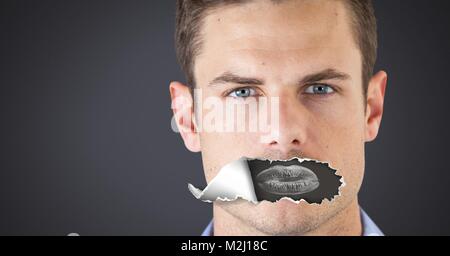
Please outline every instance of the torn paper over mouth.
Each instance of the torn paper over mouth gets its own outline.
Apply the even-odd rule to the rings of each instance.
[[[226,201],[233,201],[240,198],[256,203],[263,201],[276,202],[283,198],[289,199],[294,202],[298,203],[303,200],[310,204],[315,203],[319,204],[326,199],[330,201],[340,194],[340,188],[345,185],[343,177],[336,174],[336,170],[332,169],[329,164],[310,159],[294,158],[285,161],[281,160],[274,161],[270,160],[252,159],[243,157],[224,166],[203,191],[195,187],[191,184],[188,184],[188,188],[197,199],[207,202],[213,202],[217,200]]]

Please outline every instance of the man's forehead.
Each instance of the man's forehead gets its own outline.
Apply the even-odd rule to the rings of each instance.
[[[215,9],[207,14],[204,21],[202,29],[202,40],[205,45],[220,45],[221,42],[234,49],[239,48],[253,47],[257,46],[261,49],[271,49],[271,47],[276,47],[281,50],[286,49],[291,49],[299,47],[303,44],[312,43],[318,43],[326,38],[330,39],[339,33],[350,32],[349,25],[347,21],[345,7],[341,1],[319,0],[292,1],[284,1],[280,4],[275,4],[270,1],[251,1],[245,4],[236,4],[223,6]]]
[[[265,73],[264,69],[270,70],[280,77],[292,71],[284,67],[308,68],[305,73],[332,67],[339,68],[340,64],[347,61],[349,57],[344,56],[347,50],[358,51],[352,36],[344,5],[339,1],[294,1],[290,0],[276,5],[268,1],[255,1],[248,4],[222,7],[212,12],[206,17],[203,29],[201,53],[197,58],[198,64],[194,69],[198,79],[219,72],[224,68],[248,71],[247,74],[258,74]],[[263,66],[254,66],[255,62]],[[303,66],[297,64],[303,62]]]

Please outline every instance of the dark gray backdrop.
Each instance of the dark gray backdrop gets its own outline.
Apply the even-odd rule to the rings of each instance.
[[[1,62],[0,91],[1,116],[0,152],[0,235],[65,235],[73,231],[83,235],[198,235],[211,217],[211,206],[194,199],[187,190],[187,183],[204,184],[200,155],[191,153],[185,149],[179,136],[170,130],[171,111],[167,84],[172,80],[185,80],[176,62],[173,46],[174,1],[124,0],[30,1],[2,0],[0,4]],[[375,0],[379,26],[380,47],[377,67],[388,70],[389,80],[383,123],[377,141],[367,146],[366,176],[360,196],[361,204],[387,235],[450,234],[450,226],[448,149],[449,135],[448,114],[449,88],[449,14],[448,1],[405,1]]]

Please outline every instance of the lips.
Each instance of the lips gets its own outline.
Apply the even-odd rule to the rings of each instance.
[[[306,167],[295,165],[287,166],[277,165],[261,171],[256,177],[256,182],[261,189],[269,193],[279,195],[298,195],[306,193],[311,192],[318,188],[320,184],[316,174]]]

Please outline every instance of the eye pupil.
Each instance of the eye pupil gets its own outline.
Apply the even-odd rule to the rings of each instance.
[[[323,86],[319,85],[321,86],[317,86],[313,89],[315,89],[316,93],[326,93],[326,89],[325,86]]]
[[[250,92],[249,89],[243,88],[245,89],[238,89],[240,90],[236,91],[236,95],[239,97],[249,97]]]

